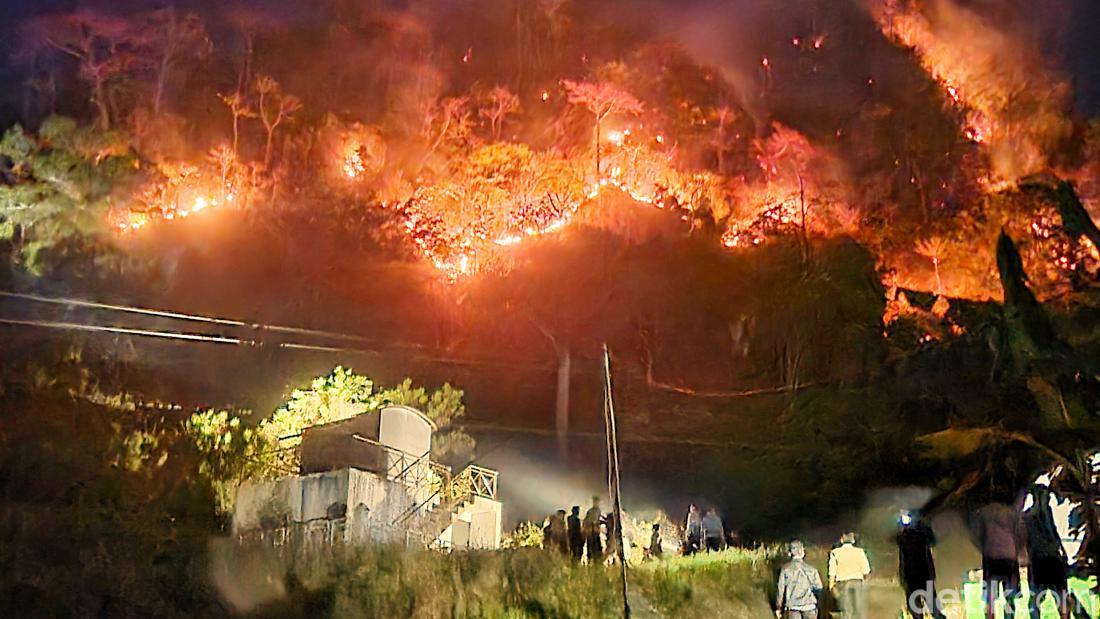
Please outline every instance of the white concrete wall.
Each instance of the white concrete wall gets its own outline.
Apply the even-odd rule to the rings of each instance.
[[[494,550],[500,548],[502,535],[502,503],[483,497],[475,496],[472,501],[464,502],[453,516],[452,524],[438,537],[442,545],[461,549],[468,548]]]
[[[382,409],[380,419],[379,442],[383,444],[409,453],[416,457],[431,451],[432,426],[423,415],[414,409],[403,406],[389,406]]]
[[[234,514],[233,529],[238,534],[261,527],[264,513],[284,512],[291,525],[326,518],[332,504],[344,504],[346,521],[345,536],[350,541],[398,541],[409,522],[394,524],[414,503],[415,498],[406,486],[388,481],[373,473],[354,469],[344,469],[336,471],[286,478],[271,482],[243,484],[238,490]]]

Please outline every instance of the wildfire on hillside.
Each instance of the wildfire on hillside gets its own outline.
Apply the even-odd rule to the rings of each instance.
[[[183,219],[213,208],[247,208],[256,201],[316,203],[316,216],[325,217],[325,204],[352,204],[349,211],[376,209],[416,255],[448,281],[509,269],[515,248],[534,238],[565,234],[609,193],[624,195],[639,207],[666,210],[683,222],[684,235],[707,235],[723,251],[747,251],[786,237],[808,245],[813,240],[845,236],[883,253],[876,258],[907,287],[969,298],[996,298],[1000,289],[990,270],[993,232],[1006,225],[1024,245],[1025,260],[1049,293],[1093,270],[1096,250],[1086,239],[1067,238],[1057,212],[1038,213],[1034,204],[992,208],[1024,175],[1047,168],[1070,130],[1065,79],[1044,65],[1034,43],[949,0],[867,0],[880,32],[909,54],[933,88],[933,105],[949,122],[949,141],[922,138],[917,127],[906,127],[899,139],[882,139],[880,128],[839,125],[823,128],[798,118],[780,122],[769,98],[781,94],[791,53],[813,58],[813,70],[851,42],[833,30],[786,32],[776,48],[749,55],[757,84],[736,83],[668,42],[640,42],[631,54],[597,60],[584,49],[578,71],[542,72],[522,88],[475,79],[463,85],[455,75],[478,71],[486,56],[458,46],[461,68],[421,64],[422,30],[404,27],[391,43],[399,48],[385,61],[407,69],[408,76],[387,72],[375,79],[393,89],[370,122],[348,113],[326,112],[319,124],[289,130],[303,104],[270,76],[259,76],[222,100],[234,129],[232,146],[218,147],[200,164],[160,163],[138,196],[111,211],[110,224],[118,231],[134,232],[159,222]],[[870,123],[901,114],[892,101],[869,101],[857,115]],[[249,121],[261,139],[250,151],[239,144],[238,125]],[[744,103],[752,87],[761,89],[765,108]],[[882,80],[867,77],[868,91],[879,91]],[[589,82],[562,78],[582,70]]]

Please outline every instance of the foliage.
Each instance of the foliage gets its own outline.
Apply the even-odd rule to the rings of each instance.
[[[197,473],[209,483],[215,494],[216,507],[219,512],[225,514],[231,511],[238,485],[247,480],[261,480],[275,476],[279,472],[271,465],[275,461],[272,452],[278,448],[278,444],[269,441],[255,429],[244,425],[241,417],[227,411],[209,409],[192,414],[184,424],[183,433],[192,441],[199,458]]]
[[[529,521],[525,521],[518,524],[514,530],[505,535],[502,544],[505,549],[521,548],[541,548],[544,536],[542,526],[537,523]]]
[[[219,604],[207,586],[206,544],[218,531],[211,494],[202,477],[194,475],[194,452],[179,448],[168,426],[135,426],[135,413],[73,397],[60,385],[28,391],[16,383],[5,383],[5,396],[0,399],[0,419],[5,430],[0,437],[0,494],[6,497],[0,520],[6,539],[0,547],[0,566],[6,574],[0,587],[0,616],[87,616],[91,615],[185,617],[216,615]]]
[[[265,475],[297,470],[297,455],[294,449],[301,442],[300,435],[306,427],[343,420],[362,413],[376,410],[387,404],[401,404],[418,408],[436,424],[438,441],[433,439],[433,453],[437,456],[461,456],[473,451],[474,439],[461,430],[460,421],[464,415],[463,392],[447,384],[430,393],[422,387],[415,387],[409,378],[393,388],[376,390],[373,380],[338,365],[330,374],[315,378],[308,389],[295,389],[286,403],[268,419],[258,423],[257,432],[265,448],[256,454],[263,463]]]
[[[105,236],[111,210],[125,201],[142,177],[139,161],[131,151],[125,138],[117,133],[78,126],[72,119],[53,117],[43,123],[37,135],[27,134],[19,124],[9,129],[0,141],[0,156],[11,163],[4,173],[11,180],[0,184],[0,240],[12,243],[17,250],[20,265],[32,274],[41,275],[58,268],[67,260],[82,260],[111,254],[112,242]]]
[[[265,429],[273,438],[288,437],[299,433],[307,427],[341,420],[378,408],[380,402],[375,393],[373,381],[338,365],[330,374],[314,379],[308,389],[295,389],[285,404],[273,414]]]
[[[267,568],[266,579],[287,583],[286,596],[252,609],[253,616],[294,616],[322,612],[340,616],[381,616],[398,618],[428,616],[535,618],[540,617],[609,617],[621,613],[618,567],[575,566],[556,553],[530,547],[514,547],[499,552],[425,553],[383,548],[338,550],[325,566],[306,561],[290,563],[273,556],[262,562]],[[638,615],[698,618],[718,616],[749,617],[771,615],[768,601],[774,593],[773,552],[769,550],[734,550],[693,557],[670,557],[663,561],[640,564],[630,571],[630,604]],[[814,562],[822,554],[814,549]]]

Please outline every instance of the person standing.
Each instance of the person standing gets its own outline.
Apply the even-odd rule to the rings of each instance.
[[[567,530],[570,555],[574,563],[579,563],[584,553],[584,539],[580,515],[580,507],[576,505],[572,507],[571,512],[567,519]]]
[[[822,582],[818,570],[805,562],[805,547],[801,541],[795,539],[788,546],[791,559],[782,569],[779,576],[776,600],[776,618],[781,619],[816,619],[818,611],[818,597],[822,589]]]
[[[863,587],[865,578],[870,574],[871,568],[865,551],[856,545],[856,536],[854,532],[848,532],[842,535],[839,546],[830,552],[828,574],[830,588],[839,603],[844,619],[866,619]]]
[[[691,503],[685,520],[686,542],[684,554],[690,555],[700,549],[702,541],[702,519],[697,507]]]
[[[915,619],[923,619],[927,614],[937,619],[943,618],[935,588],[935,564],[932,550],[936,543],[933,531],[923,520],[907,510],[902,510],[899,519],[899,531],[896,539],[899,551],[899,575],[906,597],[906,607]]]
[[[600,508],[600,500],[598,496],[592,496],[592,506],[586,513],[582,523],[582,533],[584,537],[587,550],[588,560],[589,564],[597,564],[602,561],[602,554],[600,525],[602,514]]]
[[[544,528],[544,548],[557,550],[564,555],[568,553],[568,545],[566,527],[566,512],[560,509],[550,515]]]
[[[652,526],[652,530],[649,549],[649,554],[651,558],[660,560],[663,554],[662,543],[659,523],[654,523]]]
[[[1029,610],[1032,619],[1039,619],[1042,600],[1046,594],[1054,594],[1062,618],[1077,614],[1076,599],[1069,594],[1067,557],[1050,508],[1051,492],[1048,486],[1036,483],[1031,490],[1032,503],[1023,511],[1021,518],[1027,541],[1027,551],[1029,559],[1028,578],[1031,595]]]
[[[618,522],[614,512],[607,512],[602,519],[603,529],[605,537],[604,551],[610,563],[614,563],[618,560],[619,538],[617,531],[617,526]]]
[[[996,602],[1003,587],[1005,600],[1004,611],[1005,619],[1009,619],[1015,616],[1016,599],[1021,596],[1019,558],[1021,547],[1020,540],[1021,536],[1020,523],[1017,512],[1011,506],[1001,502],[992,502],[981,508],[977,514],[977,529],[978,545],[982,553],[983,588],[986,607],[986,616],[991,619],[995,616]]]
[[[721,550],[724,540],[724,528],[722,522],[715,509],[711,507],[702,520],[702,529],[705,547],[708,552]]]

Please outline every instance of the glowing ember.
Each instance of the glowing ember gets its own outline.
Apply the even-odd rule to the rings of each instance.
[[[343,171],[345,176],[350,179],[354,179],[359,177],[366,172],[367,168],[363,154],[363,146],[356,144],[350,144],[344,156]]]

